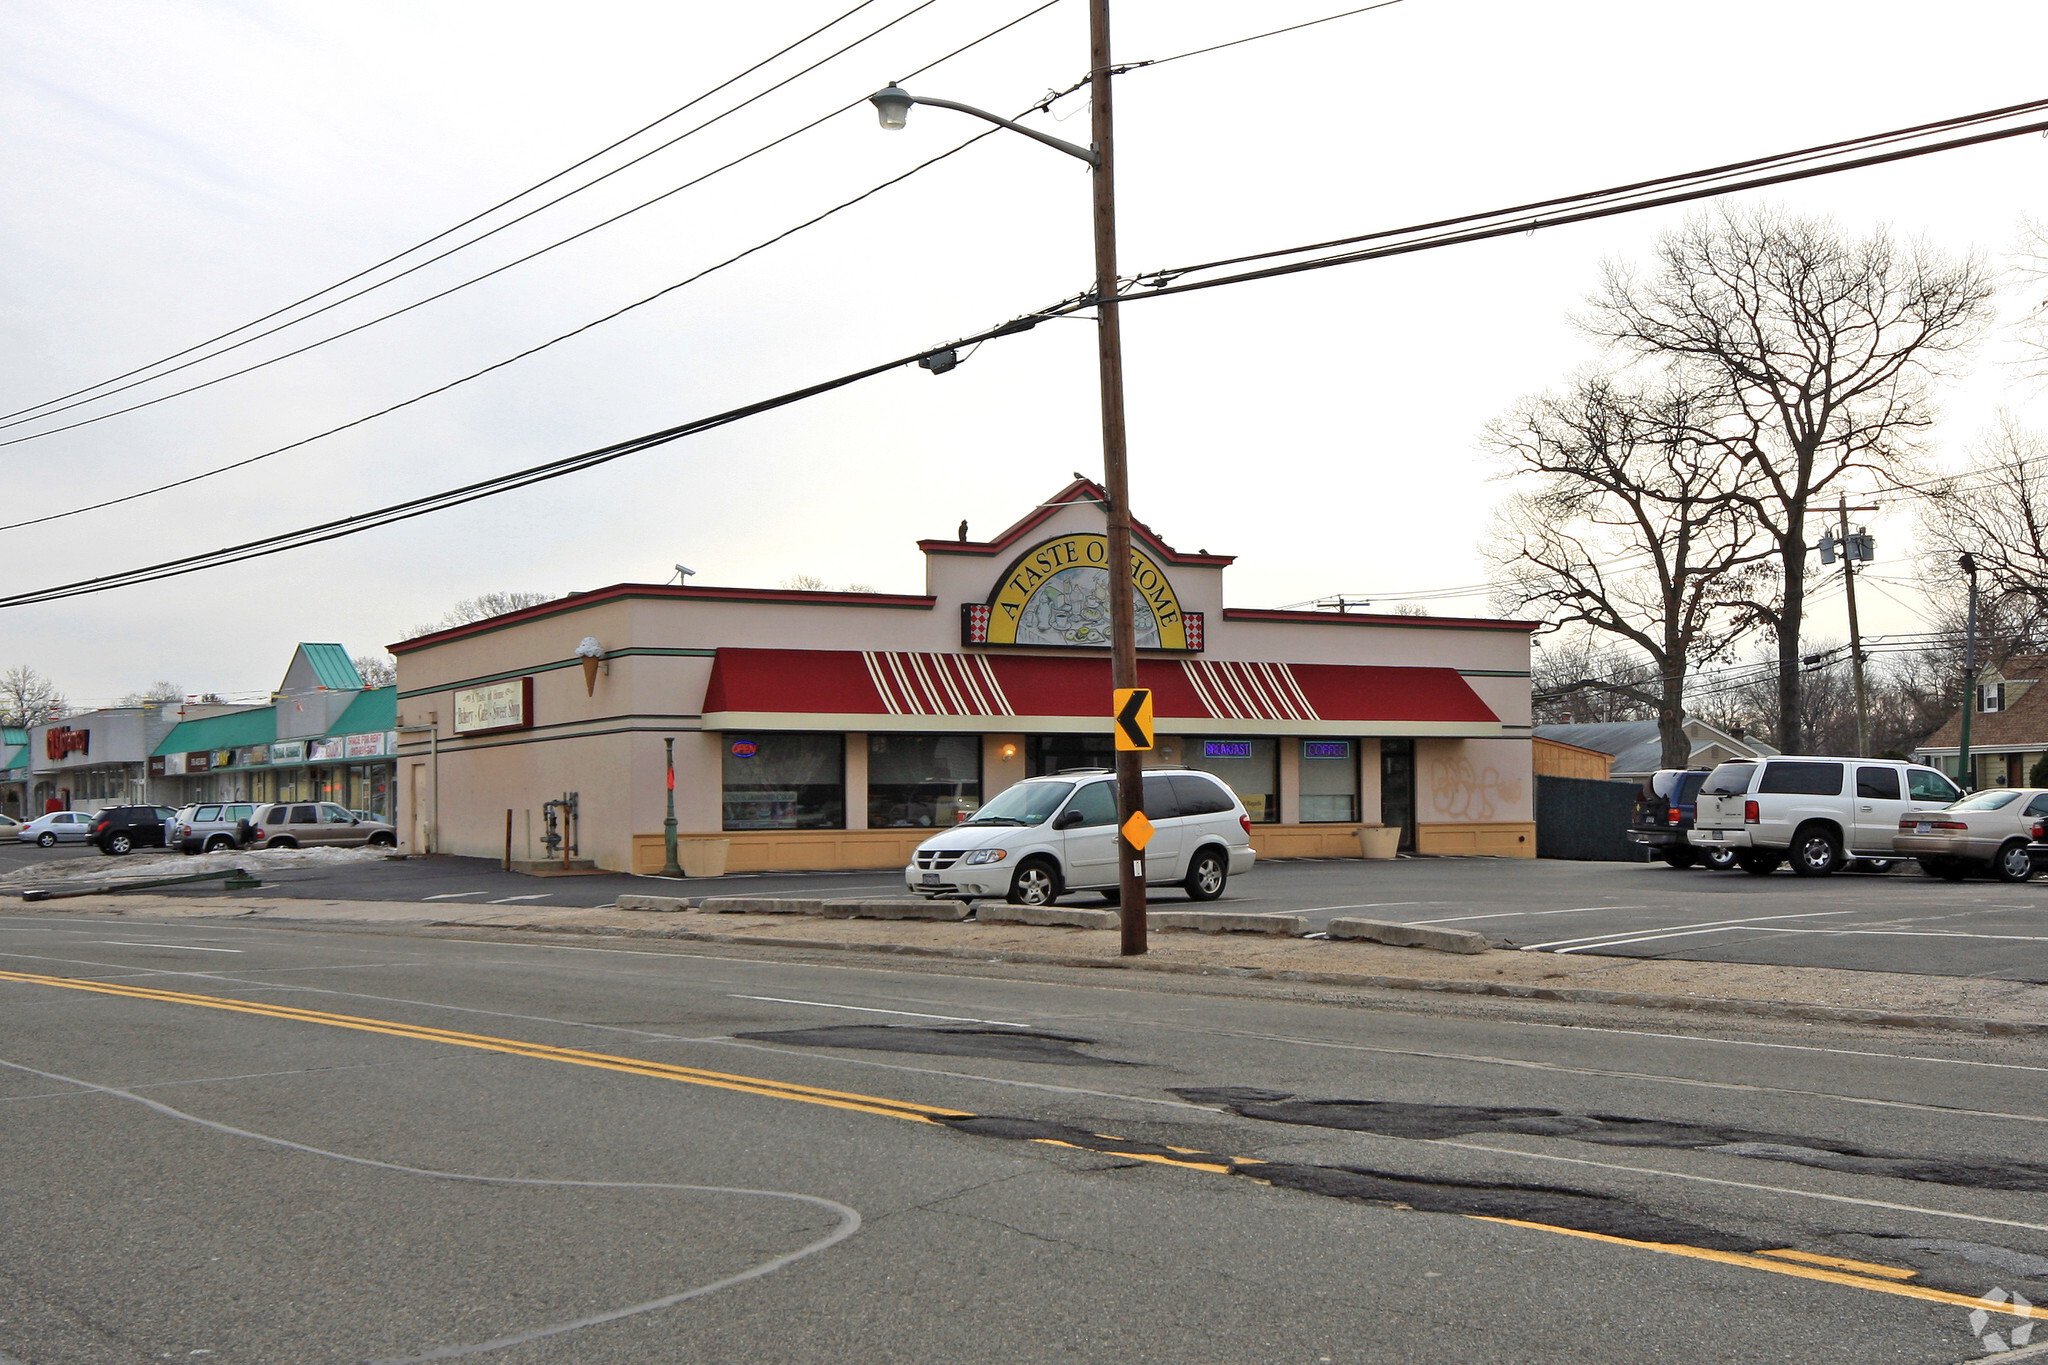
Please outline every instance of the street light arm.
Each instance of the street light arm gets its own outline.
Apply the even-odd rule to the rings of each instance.
[[[908,99],[910,103],[948,109],[970,115],[999,126],[1019,133],[1084,161],[1092,167],[1099,165],[1099,155],[1093,150],[1042,132],[970,105],[949,100],[911,95]]]

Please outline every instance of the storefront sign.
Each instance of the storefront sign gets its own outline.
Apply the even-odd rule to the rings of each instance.
[[[385,751],[385,734],[377,733],[352,735],[345,737],[345,754],[350,759],[382,756]]]
[[[148,775],[152,777],[166,776],[166,759],[162,756],[152,756],[148,762]]]
[[[236,766],[244,767],[265,766],[270,762],[270,745],[256,745],[242,748],[236,751],[235,758]]]
[[[1025,551],[1005,572],[988,601],[962,608],[965,644],[1108,648],[1110,643],[1110,568],[1107,536],[1097,533],[1077,533],[1045,541]],[[1137,647],[1195,653],[1203,647],[1199,619],[1185,616],[1165,573],[1143,550],[1132,549],[1129,575],[1137,610]]]
[[[184,754],[184,771],[189,774],[208,772],[213,768],[213,755],[211,751],[195,751]]]
[[[339,736],[314,740],[309,743],[306,757],[308,762],[316,762],[337,760],[345,757],[344,741]]]
[[[235,751],[231,749],[217,749],[212,752],[212,768],[219,769],[233,766],[235,761]]]
[[[306,758],[306,742],[302,740],[273,742],[270,746],[270,763],[275,764],[294,764],[303,763]]]
[[[730,752],[736,758],[752,758],[758,753],[758,746],[756,742],[748,740],[733,741],[730,747]]]
[[[161,760],[163,765],[162,774],[166,776],[173,776],[184,775],[186,771],[186,755],[182,753],[165,755]]]
[[[457,690],[454,694],[454,732],[459,735],[472,735],[527,728],[532,726],[533,681],[531,676]]]
[[[1350,741],[1303,741],[1303,757],[1309,759],[1349,759],[1352,755]]]
[[[1211,740],[1203,742],[1203,755],[1209,758],[1249,758],[1252,754],[1252,742],[1248,740],[1229,740],[1223,741]]]
[[[45,744],[47,757],[53,761],[59,761],[71,755],[90,756],[90,730],[74,730],[67,725],[46,730]]]

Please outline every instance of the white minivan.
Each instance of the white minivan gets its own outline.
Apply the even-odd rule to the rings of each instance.
[[[1004,898],[1023,905],[1048,905],[1068,891],[1090,890],[1114,900],[1119,886],[1116,779],[1108,770],[1090,769],[1028,779],[1009,787],[980,807],[973,817],[921,843],[904,872],[909,890],[930,898]],[[1190,770],[1151,770],[1144,777],[1144,811],[1155,830],[1144,852],[1148,885],[1181,885],[1192,900],[1209,901],[1221,897],[1229,877],[1249,870],[1255,861],[1247,812],[1226,784],[1208,773]]]
[[[1699,790],[1690,843],[1704,849],[1733,849],[1736,865],[1753,874],[1768,874],[1786,861],[1801,876],[1827,876],[1840,869],[1852,857],[1893,859],[1900,818],[1909,812],[1943,808],[1963,795],[1950,779],[1932,768],[1900,761],[1801,756],[1727,762],[1715,767]]]

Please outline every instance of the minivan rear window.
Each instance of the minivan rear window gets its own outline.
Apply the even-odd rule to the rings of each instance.
[[[1765,765],[1764,775],[1757,789],[1759,793],[1782,794],[1841,795],[1843,788],[1844,764],[1832,762],[1771,761]]]
[[[1746,793],[1757,766],[1752,763],[1725,763],[1714,769],[1701,789],[1701,795],[1730,795]]]
[[[1229,812],[1233,807],[1233,797],[1216,782],[1207,778],[1182,773],[1172,775],[1169,779],[1183,815],[1215,814]]]

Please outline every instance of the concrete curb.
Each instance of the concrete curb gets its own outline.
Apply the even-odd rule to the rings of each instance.
[[[1346,917],[1339,917],[1328,921],[1327,932],[1331,939],[1364,940],[1394,946],[1420,947],[1444,952],[1473,954],[1486,952],[1490,945],[1484,935],[1469,932]]]
[[[1298,937],[1307,932],[1307,921],[1300,915],[1263,915],[1227,912],[1183,911],[1148,911],[1146,916],[1148,930],[1189,930],[1206,933],[1248,933]]]
[[[696,908],[705,912],[727,914],[823,914],[824,900],[814,898],[733,897],[713,897],[700,900]]]
[[[1107,958],[966,948],[937,948],[897,944],[853,944],[831,941],[665,929],[625,930],[606,927],[530,925],[466,925],[456,921],[434,921],[433,927],[697,941],[739,946],[896,955],[975,962],[1143,972],[1373,989],[1500,997],[1510,999],[1760,1017],[1998,1036],[2048,1036],[2048,1022],[1991,1020],[1962,1016],[1907,1014],[1789,1002],[1599,990],[1587,988],[1546,988],[1507,983],[1176,963],[1139,958]]]
[[[1121,913],[1115,909],[1098,910],[1053,906],[1031,906],[1015,905],[1002,901],[984,900],[973,902],[974,919],[982,923],[1012,923],[1037,926],[1071,927],[1101,930],[1114,930],[1121,927]]]
[[[970,908],[968,903],[956,900],[929,900],[922,898],[881,898],[869,900],[850,898],[822,901],[822,914],[827,918],[855,918],[892,920],[963,921],[969,916]]]
[[[697,898],[675,897],[635,894],[622,894],[617,899],[615,909],[637,911],[678,912],[695,908],[699,902]]]

